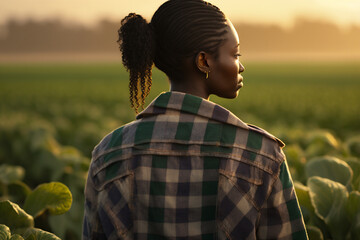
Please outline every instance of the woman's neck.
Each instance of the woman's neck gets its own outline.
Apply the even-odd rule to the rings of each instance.
[[[186,80],[184,80],[180,82],[178,81],[174,81],[170,80],[170,91],[175,91],[182,92],[197,96],[203,98],[207,100],[209,99],[209,95],[207,91],[205,86],[203,86],[202,81],[199,81],[199,79],[189,79],[189,78]]]

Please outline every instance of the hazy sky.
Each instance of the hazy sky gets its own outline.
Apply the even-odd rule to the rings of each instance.
[[[290,27],[296,17],[309,17],[313,19],[322,19],[329,20],[341,26],[348,26],[352,24],[360,25],[360,0],[210,0],[208,1],[216,5],[234,22],[239,20],[249,22],[272,23],[276,23],[286,27]],[[23,20],[28,18],[39,19],[64,18],[69,21],[91,24],[95,23],[98,19],[105,18],[112,20],[119,20],[130,12],[135,12],[143,15],[149,19],[157,8],[165,1],[163,0],[58,0],[0,0],[0,24],[2,24],[10,18]]]

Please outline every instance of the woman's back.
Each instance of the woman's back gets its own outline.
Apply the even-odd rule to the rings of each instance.
[[[86,190],[87,206],[85,218],[94,220],[86,222],[88,229],[98,229],[96,233],[90,231],[86,234],[96,235],[98,239],[174,239],[244,239],[256,239],[257,231],[261,221],[269,224],[264,208],[269,212],[266,201],[274,190],[277,194],[272,200],[283,206],[297,199],[292,191],[284,192],[284,197],[279,194],[285,182],[291,181],[288,176],[281,176],[280,170],[284,163],[284,157],[281,150],[282,143],[267,133],[247,125],[223,108],[213,103],[191,95],[175,92],[170,92],[161,95],[143,112],[139,115],[137,120],[116,130],[103,139],[93,152],[93,161]],[[262,233],[267,237],[262,238],[258,235],[259,240],[278,236],[278,229],[291,233],[291,229],[286,229],[285,220],[292,219],[293,223],[287,225],[301,229],[302,221],[300,212],[291,213],[285,208],[271,224],[272,229]],[[93,211],[98,213],[98,219],[89,217]]]

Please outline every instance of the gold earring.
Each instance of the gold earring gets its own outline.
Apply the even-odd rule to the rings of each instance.
[[[210,72],[209,70],[207,73],[206,71],[206,78],[207,80],[209,76],[209,72]]]

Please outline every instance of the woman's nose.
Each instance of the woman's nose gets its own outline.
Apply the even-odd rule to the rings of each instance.
[[[240,63],[239,64],[239,72],[241,73],[245,71],[245,67]]]

